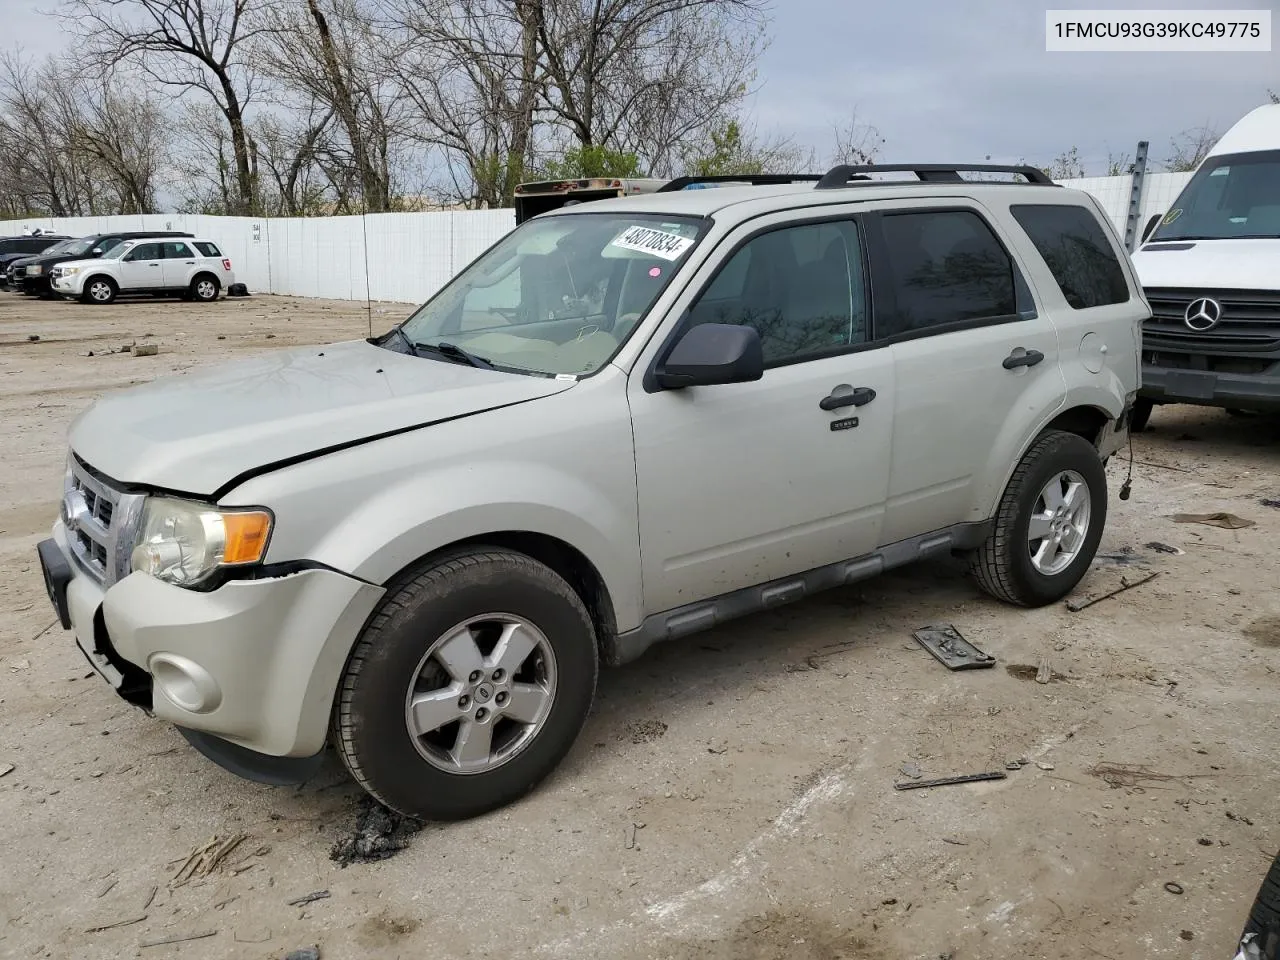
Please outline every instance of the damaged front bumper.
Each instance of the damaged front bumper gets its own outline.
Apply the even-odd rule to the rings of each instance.
[[[308,758],[321,752],[325,742],[334,693],[348,654],[383,589],[327,568],[306,569],[276,577],[230,581],[210,592],[192,591],[135,572],[106,589],[80,569],[68,545],[66,527],[60,520],[38,549],[49,595],[60,620],[91,665],[123,698],[176,725],[204,753],[241,775],[252,776],[253,763],[271,758]]]

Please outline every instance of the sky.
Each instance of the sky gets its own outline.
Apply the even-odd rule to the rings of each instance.
[[[772,43],[759,64],[758,88],[750,100],[759,133],[784,135],[815,149],[821,161],[831,153],[833,125],[856,116],[877,128],[885,141],[878,158],[886,162],[1015,162],[1020,159],[1046,165],[1074,145],[1091,175],[1104,175],[1108,155],[1131,155],[1138,140],[1148,140],[1153,163],[1169,157],[1171,140],[1186,130],[1208,126],[1221,132],[1265,99],[1268,87],[1280,91],[1280,38],[1270,53],[1051,53],[1045,51],[1045,4],[1010,0],[773,0]],[[63,49],[68,41],[59,18],[48,14],[58,0],[0,0],[0,43],[38,55]],[[1109,5],[1103,0],[1052,0],[1053,9],[1271,9],[1274,33],[1280,33],[1280,0],[1127,0]]]

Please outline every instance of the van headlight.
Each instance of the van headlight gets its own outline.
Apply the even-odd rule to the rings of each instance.
[[[220,509],[197,502],[166,498],[149,498],[145,505],[137,543],[131,554],[132,571],[145,573],[162,581],[183,586],[195,586],[206,580],[221,568],[244,566],[260,562],[265,553],[272,526],[272,515],[264,509]]]

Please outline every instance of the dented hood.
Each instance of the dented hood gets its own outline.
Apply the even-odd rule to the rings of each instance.
[[[573,387],[573,381],[487,370],[451,362],[396,353],[362,340],[279,352],[207,368],[105,396],[77,418],[70,430],[71,451],[91,467],[119,482],[208,497],[242,474],[383,435],[541,398]]]

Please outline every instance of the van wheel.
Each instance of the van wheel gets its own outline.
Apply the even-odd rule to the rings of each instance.
[[[1134,403],[1130,416],[1130,430],[1134,433],[1140,433],[1145,431],[1154,407],[1153,401],[1146,398],[1139,398]]]
[[[98,276],[89,279],[85,284],[81,297],[82,302],[96,304],[109,304],[115,300],[118,292],[117,286],[110,278]]]
[[[1021,606],[1036,607],[1055,602],[1069,593],[1085,574],[1096,552],[1106,520],[1107,502],[1105,470],[1094,446],[1076,434],[1050,430],[1039,437],[1019,463],[1000,501],[992,534],[972,557],[971,570],[981,588],[999,599]]]
[[[220,285],[217,279],[207,274],[201,274],[194,278],[190,286],[189,297],[195,301],[209,302],[217,299],[220,291]]]
[[[420,819],[453,820],[474,817],[509,803],[531,790],[556,767],[575,741],[591,708],[598,671],[595,630],[581,598],[563,578],[533,558],[507,550],[479,548],[435,559],[392,584],[353,650],[340,684],[334,711],[334,742],[352,776],[374,797],[397,812]]]

